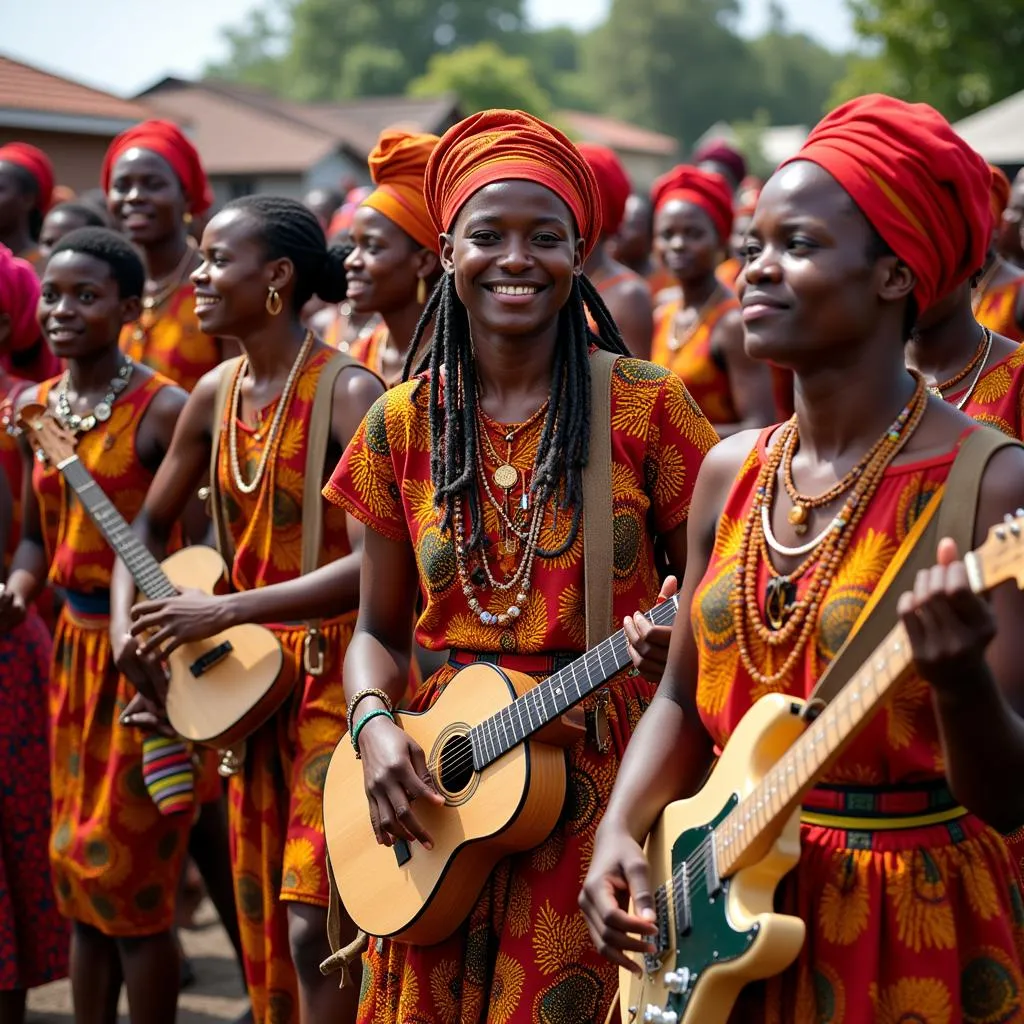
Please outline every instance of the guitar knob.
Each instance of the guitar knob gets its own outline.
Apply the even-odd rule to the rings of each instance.
[[[664,979],[664,983],[667,989],[674,994],[684,994],[690,986],[691,980],[691,973],[688,967],[684,967],[676,971],[670,971],[665,974]]]
[[[646,1024],[677,1024],[677,1014],[673,1011],[666,1011],[653,1004],[648,1004],[643,1019]]]

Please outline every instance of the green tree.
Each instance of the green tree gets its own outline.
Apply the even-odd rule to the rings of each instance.
[[[1024,11],[1020,0],[848,0],[855,17],[855,30],[874,52],[851,61],[849,71],[833,92],[833,103],[865,92],[882,91],[911,100],[929,102],[954,121],[1024,88],[1024,63],[1019,56],[1024,50]]]
[[[524,109],[542,118],[550,114],[550,98],[537,82],[529,61],[525,57],[508,55],[492,42],[485,42],[450,53],[436,55],[429,60],[427,73],[413,81],[408,89],[411,96],[428,96],[452,93],[458,96],[461,108],[468,113],[495,107]]]

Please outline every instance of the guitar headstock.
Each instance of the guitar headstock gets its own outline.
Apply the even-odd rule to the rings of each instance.
[[[1024,589],[1024,509],[1017,509],[1014,515],[1006,514],[1003,522],[991,527],[983,544],[965,558],[972,586],[975,591],[986,590],[1008,580],[1014,580],[1020,588]]]
[[[24,406],[18,413],[17,424],[39,460],[56,466],[75,454],[76,448],[76,440],[74,434],[60,423],[45,406],[37,403],[31,403]]]

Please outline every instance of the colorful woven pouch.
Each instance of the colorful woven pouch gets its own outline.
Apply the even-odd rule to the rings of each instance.
[[[179,739],[173,739],[157,735],[148,735],[143,742],[143,774],[144,782],[152,800],[162,814],[192,813],[195,803],[193,762],[188,744]]]

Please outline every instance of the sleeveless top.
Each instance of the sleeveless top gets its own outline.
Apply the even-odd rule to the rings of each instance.
[[[244,483],[252,480],[267,443],[272,445],[260,485],[252,494],[244,494],[236,485],[230,456],[229,423],[231,404],[229,391],[221,425],[217,458],[217,492],[234,549],[232,583],[237,590],[249,590],[290,580],[301,575],[302,529],[302,508],[307,451],[308,428],[320,373],[336,352],[328,347],[313,352],[297,377],[289,404],[273,439],[266,438],[279,398],[261,410],[262,431],[237,421],[238,459]],[[344,511],[325,501],[324,509],[321,562],[333,561],[351,553]]]
[[[116,556],[55,467],[33,462],[32,484],[37,498],[49,569],[49,582],[55,586],[80,592],[108,591]],[[77,455],[98,485],[129,524],[140,512],[153,475],[140,461],[136,442],[139,425],[155,395],[173,383],[160,375],[155,375],[139,386],[121,395],[113,406],[110,419],[78,437]],[[39,386],[39,400],[42,405],[61,378],[54,378]]]
[[[1011,437],[1024,440],[1024,348],[1021,348],[986,371],[978,381],[962,411],[976,421],[999,430]],[[965,388],[946,399],[954,405],[964,393]]]
[[[123,352],[134,360],[152,368],[190,393],[203,375],[215,367],[222,360],[217,340],[202,332],[194,310],[194,286],[189,282],[184,282],[160,309],[144,311],[137,322],[123,326],[120,338],[120,346]]]
[[[727,373],[716,361],[711,342],[715,328],[726,313],[739,308],[738,300],[731,295],[706,312],[688,339],[674,352],[670,346],[674,334],[676,317],[681,307],[680,299],[670,302],[661,311],[656,324],[650,359],[681,377],[689,392],[712,424],[737,422],[739,417],[733,402]]]
[[[1016,342],[1024,342],[1024,330],[1017,321],[1016,316],[1021,291],[1024,287],[1024,275],[996,288],[986,290],[978,302],[975,314],[977,321],[995,332]]]
[[[855,533],[850,548],[822,599],[816,629],[791,674],[773,687],[775,691],[806,698],[839,650],[888,565],[924,507],[948,475],[956,451],[926,460],[889,467]],[[738,554],[744,526],[752,504],[769,437],[776,428],[765,429],[738,474],[720,517],[711,561],[693,600],[691,616],[698,655],[697,705],[704,725],[716,743],[722,748],[746,711],[769,690],[754,684],[739,654],[731,599],[738,575]],[[943,776],[944,766],[929,685],[916,674],[909,677],[872,719],[822,782],[873,786],[917,782]],[[767,675],[783,662],[792,647],[777,648],[773,656],[750,630],[752,663]],[[762,622],[768,570],[760,563],[757,584]],[[809,573],[798,584],[798,596],[805,591]]]

